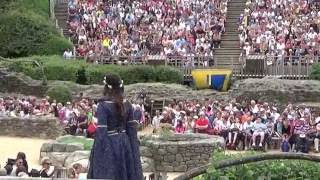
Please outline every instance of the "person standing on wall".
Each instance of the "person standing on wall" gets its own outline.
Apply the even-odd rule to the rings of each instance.
[[[89,161],[89,169],[87,177],[89,179],[101,179],[124,180],[142,180],[143,178],[137,134],[136,127],[137,122],[133,120],[133,109],[131,104],[124,99],[124,89],[123,80],[121,80],[119,76],[111,74],[107,74],[104,79],[104,96],[98,103],[97,113],[98,123],[94,142]]]

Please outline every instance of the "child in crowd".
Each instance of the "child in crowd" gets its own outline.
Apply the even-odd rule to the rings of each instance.
[[[235,147],[235,144],[237,140],[238,134],[241,130],[242,132],[242,124],[240,123],[240,119],[237,117],[231,120],[230,130],[228,136],[228,144],[227,146]]]

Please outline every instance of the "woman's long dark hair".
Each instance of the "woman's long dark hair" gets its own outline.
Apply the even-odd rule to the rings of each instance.
[[[105,85],[104,90],[104,96],[111,100],[115,103],[116,110],[118,115],[119,115],[120,124],[118,125],[123,125],[124,119],[124,114],[125,110],[124,109],[124,86],[123,82],[119,76],[114,74],[107,74],[105,77],[104,81]]]

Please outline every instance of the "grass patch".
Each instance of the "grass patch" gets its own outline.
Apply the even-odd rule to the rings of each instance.
[[[57,141],[58,142],[66,144],[79,143],[84,145],[84,150],[91,150],[93,145],[93,139],[86,138],[81,136],[75,136],[67,135],[69,136],[64,136],[59,138]]]

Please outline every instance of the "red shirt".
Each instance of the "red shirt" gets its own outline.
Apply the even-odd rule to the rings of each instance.
[[[205,126],[209,125],[209,122],[207,118],[200,118],[196,121],[196,125],[201,126]]]

